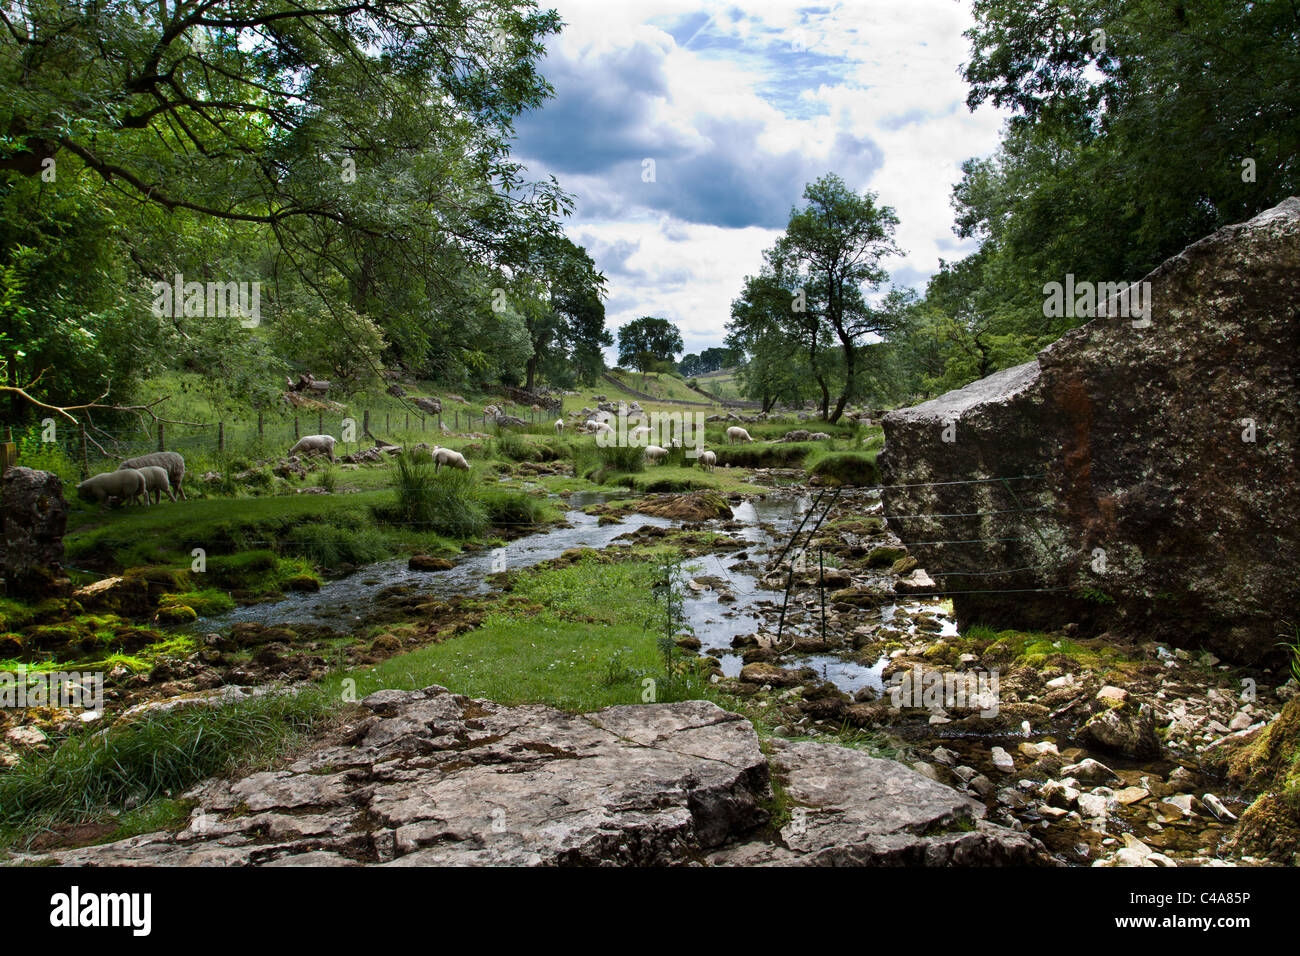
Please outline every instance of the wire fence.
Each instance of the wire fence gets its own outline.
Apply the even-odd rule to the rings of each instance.
[[[497,424],[497,417],[460,407],[444,412],[422,414],[410,411],[363,411],[350,415],[322,411],[280,415],[259,414],[255,419],[223,420],[211,423],[153,422],[146,427],[114,432],[91,424],[78,427],[51,419],[16,432],[12,426],[5,428],[12,451],[5,461],[5,467],[48,456],[61,456],[86,475],[115,468],[124,460],[158,451],[175,451],[187,457],[218,458],[227,455],[262,457],[285,455],[302,436],[325,433],[336,437],[345,455],[388,441],[416,441],[465,432],[480,433]],[[551,423],[549,411],[517,408],[511,416],[533,426]]]

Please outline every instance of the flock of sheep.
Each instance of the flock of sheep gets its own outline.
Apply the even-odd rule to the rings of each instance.
[[[115,471],[97,474],[79,483],[75,490],[82,500],[107,505],[113,498],[128,503],[158,504],[165,493],[172,502],[185,498],[182,482],[185,472],[184,458],[177,452],[162,451],[124,460]],[[302,436],[289,450],[289,455],[313,456],[324,455],[334,464],[336,439],[328,434]],[[468,471],[471,467],[463,454],[434,444],[430,449],[436,473],[444,466]],[[650,463],[661,463],[667,456],[670,450],[651,443],[645,447],[645,456]],[[753,441],[747,430],[738,426],[727,427],[726,436],[730,444]],[[608,422],[590,420],[580,427],[591,434],[614,433]],[[716,453],[704,449],[698,456],[699,465],[710,472],[716,465]],[[651,435],[649,426],[641,425],[628,434],[635,440]],[[554,424],[556,433],[561,435],[567,425],[561,417]]]
[[[146,507],[160,502],[164,493],[173,502],[179,497],[185,499],[182,483],[185,471],[184,459],[179,453],[163,451],[127,459],[114,471],[95,475],[76,485],[76,492],[82,500],[106,504],[114,498],[130,503],[142,501]]]

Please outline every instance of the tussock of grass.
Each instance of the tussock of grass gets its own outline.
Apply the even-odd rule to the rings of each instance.
[[[403,454],[398,457],[392,480],[397,496],[396,517],[399,521],[426,531],[459,539],[480,537],[487,528],[488,514],[479,498],[479,490],[473,473],[448,467],[436,472],[432,462]]]
[[[319,726],[334,708],[333,700],[317,689],[291,695],[271,695],[224,707],[197,707],[150,714],[111,726],[104,732],[70,738],[48,753],[33,754],[0,776],[0,830],[6,843],[54,822],[69,822],[112,809],[140,806],[156,798],[171,797],[209,776],[271,760]]]

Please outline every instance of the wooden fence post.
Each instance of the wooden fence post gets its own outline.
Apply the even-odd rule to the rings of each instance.
[[[300,430],[299,417],[297,413],[295,413],[294,420],[294,435],[295,443],[299,439],[300,435]]]
[[[84,425],[79,425],[80,439],[82,458],[82,469],[83,479],[89,478],[90,473],[89,470],[86,431]],[[162,426],[160,422],[160,436]]]
[[[363,436],[369,433],[370,429],[369,423],[370,419],[370,413],[368,409],[363,411]]]
[[[324,434],[323,423],[323,410],[318,410],[318,434]]]
[[[218,422],[218,453],[224,453],[224,422]]]
[[[160,452],[165,451],[165,428],[164,423],[160,422],[158,424],[158,451]],[[84,446],[84,425],[82,431]]]
[[[258,438],[260,443],[264,438],[264,420],[263,413],[260,409],[258,412]]]
[[[409,410],[406,414],[406,431],[409,432],[410,430],[410,415]]]

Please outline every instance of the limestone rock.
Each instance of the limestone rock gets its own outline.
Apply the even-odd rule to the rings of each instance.
[[[1012,593],[958,595],[957,619],[1047,631],[1073,620],[1094,628],[1120,626],[1251,663],[1275,655],[1277,609],[1300,605],[1300,500],[1295,463],[1300,384],[1300,199],[1291,198],[1245,223],[1227,227],[1190,246],[1150,273],[1150,321],[1100,316],[1063,336],[1034,360],[884,418],[886,442],[880,457],[886,514],[984,515],[944,519],[940,535],[931,521],[905,521],[894,529],[924,566],[952,573],[936,577],[943,590],[968,590],[971,572],[1024,569],[978,579]],[[983,547],[915,542],[1002,539]],[[1103,592],[1113,603],[1083,600],[1083,589]],[[1095,548],[1105,551],[1104,570],[1097,571]]]
[[[508,707],[430,687],[420,691],[382,690],[363,699],[360,713],[284,767],[232,780],[208,780],[183,796],[197,803],[189,825],[178,832],[155,832],[97,846],[10,857],[10,864],[117,865],[634,865],[779,863],[972,865],[1046,863],[1048,858],[1036,841],[983,820],[983,805],[898,763],[830,744],[773,741],[770,768],[751,723],[706,701],[612,707],[590,714],[570,714],[540,705]],[[766,838],[772,771],[781,775],[790,804],[790,819],[775,842]]]
[[[34,594],[46,591],[61,574],[61,564],[64,555],[63,542],[69,508],[63,496],[60,479],[53,473],[17,466],[6,471],[0,484],[0,573],[8,583],[11,594]]]

